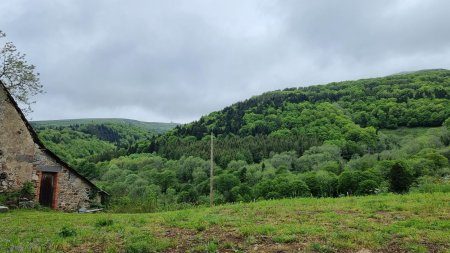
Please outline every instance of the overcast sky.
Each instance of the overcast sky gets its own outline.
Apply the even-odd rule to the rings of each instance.
[[[46,93],[35,98],[34,113],[28,116],[34,120],[104,117],[118,117],[149,121],[174,122],[185,123],[244,99],[272,90],[338,81],[381,76],[404,71],[434,68],[450,68],[450,0],[346,0],[338,1],[304,0],[255,1],[245,0],[200,1],[192,0],[131,1],[108,0],[1,0],[0,5],[0,30],[6,32],[8,41],[14,42],[21,52],[26,53],[28,61],[38,67]]]

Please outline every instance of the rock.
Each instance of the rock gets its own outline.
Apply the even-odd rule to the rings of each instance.
[[[9,208],[5,206],[1,206],[0,204],[0,213],[8,212]]]

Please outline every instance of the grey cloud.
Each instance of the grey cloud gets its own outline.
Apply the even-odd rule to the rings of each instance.
[[[401,71],[425,68],[448,68],[450,64],[450,46],[449,17],[446,12],[450,5],[444,1],[390,1],[349,0],[345,1],[268,1],[142,1],[129,1],[126,5],[121,1],[57,1],[43,0],[30,2],[9,0],[0,2],[0,27],[20,49],[28,54],[29,60],[39,68],[47,93],[38,97],[33,119],[89,117],[125,117],[148,121],[165,121],[186,122],[233,103],[269,90],[334,81],[385,75]]]

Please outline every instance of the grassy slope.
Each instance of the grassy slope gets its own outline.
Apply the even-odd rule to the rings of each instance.
[[[70,214],[53,212],[23,211],[14,211],[0,215],[2,226],[0,230],[0,248],[2,252],[10,248],[22,245],[29,247],[30,240],[44,248],[48,239],[53,250],[75,252],[115,252],[148,252],[163,250],[167,252],[247,252],[295,252],[299,250],[314,252],[354,252],[364,249],[380,252],[450,252],[450,193],[435,193],[433,194],[417,194],[314,199],[316,198],[289,199],[219,206],[212,208],[201,208],[170,212],[147,214]],[[58,234],[65,225],[76,230],[76,235],[63,238]],[[105,225],[108,220],[112,220],[112,225]]]
[[[59,120],[39,121],[35,121],[31,122],[34,127],[64,126],[88,124],[96,123],[95,124],[113,123],[120,124],[130,124],[134,126],[141,127],[150,131],[154,131],[158,133],[163,133],[173,128],[179,124],[175,123],[171,123],[149,122],[144,122],[135,120],[114,118],[105,118],[97,119],[94,118],[90,119],[75,119]]]
[[[427,128],[423,127],[409,128],[405,127],[401,127],[401,128],[391,130],[387,129],[383,129],[379,131],[391,137],[406,138],[411,139],[409,138],[414,138],[428,134],[426,133],[428,132],[432,132],[440,129],[440,127],[431,127]]]

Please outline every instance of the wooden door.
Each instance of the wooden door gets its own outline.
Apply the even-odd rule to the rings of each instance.
[[[40,191],[39,198],[39,202],[42,206],[51,207],[52,207],[54,195],[54,185],[55,173],[43,172],[41,178]]]

